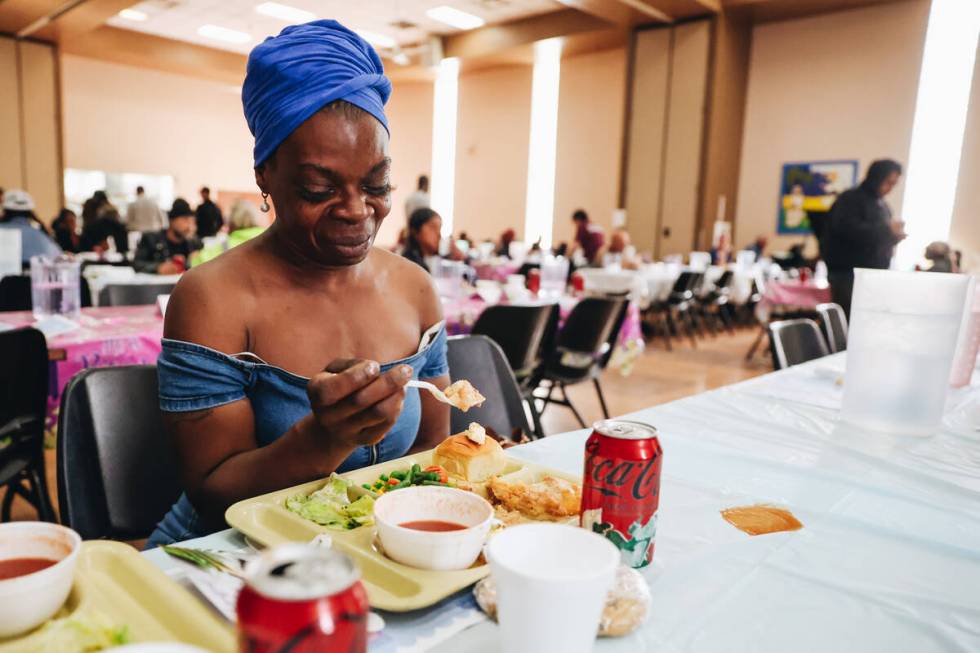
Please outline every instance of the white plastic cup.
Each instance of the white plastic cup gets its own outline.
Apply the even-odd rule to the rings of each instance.
[[[843,421],[862,428],[898,435],[927,436],[935,432],[941,421],[950,379],[950,373],[970,281],[966,275],[862,269],[856,269],[848,341],[846,379],[841,416]]]
[[[486,554],[497,588],[497,616],[500,632],[500,650],[509,653],[540,653],[544,651],[560,651],[564,653],[586,653],[592,650],[604,604],[620,561],[619,550],[605,538],[581,528],[556,524],[529,524],[509,528],[492,538],[486,548]]]

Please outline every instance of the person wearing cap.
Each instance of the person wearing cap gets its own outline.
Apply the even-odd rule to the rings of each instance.
[[[31,256],[47,256],[52,257],[60,255],[62,251],[46,231],[34,213],[35,205],[32,196],[24,190],[13,189],[5,192],[3,200],[3,215],[0,219],[0,229],[13,230],[19,231],[21,235],[21,255],[23,264],[29,264]]]
[[[384,106],[392,90],[378,55],[359,35],[331,19],[288,27],[251,50],[242,92],[245,118],[255,139],[253,166],[265,209],[275,206],[276,220],[260,235],[191,270],[180,279],[169,301],[158,368],[160,409],[177,451],[185,492],[148,540],[150,547],[223,529],[225,509],[239,500],[434,447],[449,435],[449,407],[405,384],[412,378],[422,378],[442,388],[448,385],[447,342],[440,304],[430,277],[416,264],[373,245],[378,230],[391,209],[389,134]]]
[[[195,213],[184,199],[176,198],[169,214],[169,224],[167,228],[156,231],[144,232],[138,244],[132,264],[137,271],[162,274],[175,274],[184,271],[192,253],[201,248],[201,242],[195,237],[196,228]]]

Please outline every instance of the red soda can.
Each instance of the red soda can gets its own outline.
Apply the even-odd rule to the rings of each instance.
[[[617,420],[605,420],[596,423],[586,443],[584,477],[580,523],[582,527],[605,536],[620,549],[623,563],[634,568],[645,567],[653,558],[659,500],[662,459],[662,450],[655,427],[638,422]]]
[[[571,283],[575,294],[580,294],[584,292],[585,288],[585,280],[583,275],[577,271],[571,275]]]
[[[185,256],[181,254],[177,254],[172,257],[172,261],[178,269],[178,272],[183,272],[187,269],[186,260]]]
[[[529,291],[536,294],[540,291],[541,277],[540,270],[536,268],[531,268],[528,273],[526,286]]]
[[[345,652],[364,653],[367,649],[367,623],[369,608],[366,592],[359,579],[360,575],[352,559],[343,553],[320,546],[296,543],[283,545],[267,551],[246,566],[246,584],[237,598],[237,609],[240,649],[242,653],[294,653]]]

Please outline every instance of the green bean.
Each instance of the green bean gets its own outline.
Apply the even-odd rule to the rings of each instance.
[[[428,486],[433,486],[450,487],[448,484],[433,480],[424,480],[421,485]]]

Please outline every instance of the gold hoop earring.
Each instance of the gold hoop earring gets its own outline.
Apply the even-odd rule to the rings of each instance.
[[[260,211],[267,213],[270,211],[270,206],[268,200],[269,194],[264,192],[263,191],[262,196],[263,201],[260,207]]]

